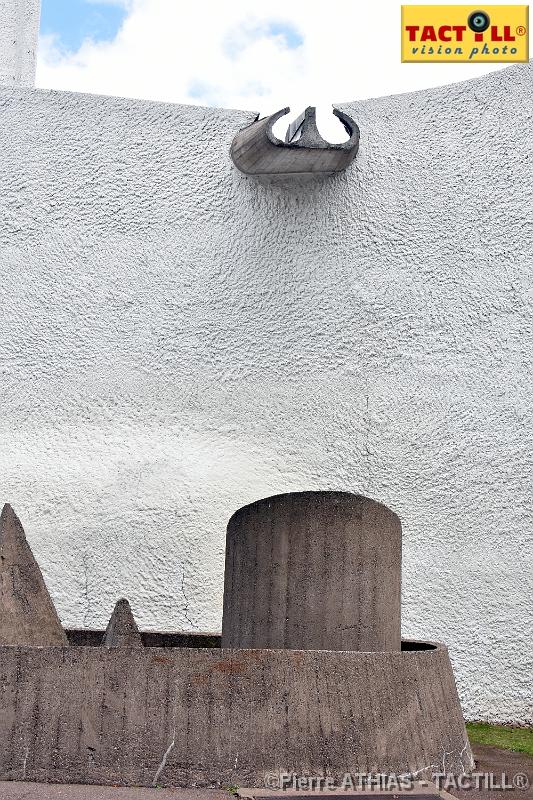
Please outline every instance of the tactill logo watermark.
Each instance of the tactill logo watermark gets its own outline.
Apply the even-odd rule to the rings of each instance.
[[[403,5],[401,25],[401,61],[406,62],[466,62],[475,63],[498,62],[502,63],[527,62],[529,57],[528,30],[529,26],[528,5],[490,5],[481,7],[462,5]]]

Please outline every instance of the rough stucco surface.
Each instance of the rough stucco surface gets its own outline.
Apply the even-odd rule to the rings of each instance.
[[[0,426],[1,501],[9,501],[19,514],[64,624],[105,626],[118,596],[128,597],[140,628],[218,629],[221,623],[225,524],[236,508],[270,494],[303,489],[345,489],[381,500],[400,516],[403,526],[403,634],[447,642],[467,717],[526,722],[532,720],[532,527],[533,413],[532,409],[533,89],[531,65],[518,65],[471,82],[343,106],[361,127],[361,149],[350,171],[322,183],[264,185],[235,171],[227,154],[234,133],[253,118],[251,113],[21,89],[0,92],[0,278],[2,290]]]
[[[0,86],[14,86],[33,87],[35,78],[35,53],[40,17],[40,0],[0,0]]]

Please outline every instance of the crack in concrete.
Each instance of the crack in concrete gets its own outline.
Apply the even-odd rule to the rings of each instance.
[[[441,767],[443,776],[447,775],[446,768],[446,758],[457,752],[458,751],[443,751],[441,764],[429,764],[419,769],[414,772],[406,773],[396,776],[400,779],[413,779],[417,777],[421,774],[429,770],[435,770]],[[463,761],[463,756],[469,745],[468,746],[468,741],[458,755],[458,759],[460,763],[464,774],[466,771]],[[431,776],[435,778],[435,773]]]
[[[168,757],[175,745],[176,730],[174,727],[173,732],[173,738],[164,754],[161,762],[155,774],[153,781],[153,786],[155,787],[162,772],[165,767]]]
[[[29,747],[26,747],[24,753],[23,765],[22,774],[22,780],[26,780],[26,772],[27,762],[29,754]]]

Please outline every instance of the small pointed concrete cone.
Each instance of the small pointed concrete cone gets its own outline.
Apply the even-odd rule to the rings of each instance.
[[[120,599],[116,604],[102,640],[102,646],[109,648],[118,647],[132,647],[134,648],[143,647],[141,636],[129,604],[128,599]]]
[[[67,638],[47,589],[40,569],[27,542],[22,525],[10,505],[6,503],[0,515],[0,645],[45,647],[43,646],[68,646]]]

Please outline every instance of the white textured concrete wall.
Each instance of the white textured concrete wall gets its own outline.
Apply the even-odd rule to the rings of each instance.
[[[35,79],[35,66],[40,13],[40,0],[0,0],[0,86],[14,86],[33,87]]]
[[[532,528],[533,416],[531,366],[533,334],[533,89],[531,65],[520,65],[465,84],[345,106],[361,126],[361,151],[347,174],[308,186],[262,185],[236,172],[227,156],[231,139],[252,114],[42,91],[4,90],[0,93],[0,260],[2,299],[0,334],[0,491],[20,514],[65,624],[104,626],[118,596],[128,596],[143,627],[218,629],[220,624],[225,523],[236,507],[267,494],[297,489],[334,488],[358,491],[387,503],[404,523],[404,634],[449,642],[467,716],[527,722],[532,720]]]

